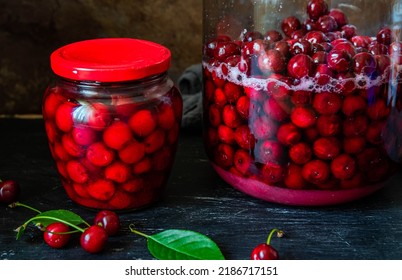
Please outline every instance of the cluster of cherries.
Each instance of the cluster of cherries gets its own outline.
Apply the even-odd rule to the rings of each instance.
[[[124,94],[110,94],[100,98],[95,96],[79,97],[69,90],[58,87],[48,88],[44,98],[43,109],[46,130],[52,155],[56,162],[57,168],[61,176],[64,187],[72,200],[82,205],[97,209],[131,209],[144,207],[158,199],[169,175],[177,143],[182,111],[181,98],[174,87],[161,97],[146,101],[138,101],[140,97]]]
[[[90,253],[98,253],[102,251],[107,243],[108,237],[117,234],[120,228],[120,221],[118,216],[115,212],[108,210],[102,210],[95,215],[94,224],[82,230],[82,233],[80,239],[80,246],[86,251]],[[71,228],[66,223],[60,222],[54,222],[47,226],[43,235],[44,240],[51,248],[61,248],[66,246],[69,242],[71,236],[75,231],[71,231]]]
[[[392,30],[387,27],[382,28],[375,37],[359,35],[355,26],[349,23],[345,14],[339,9],[330,9],[324,0],[310,0],[306,8],[308,17],[303,23],[293,15],[281,21],[281,31],[270,30],[263,34],[257,31],[245,31],[239,39],[233,40],[223,34],[206,42],[203,53],[204,79],[204,112],[206,125],[205,140],[208,155],[215,165],[241,178],[255,179],[267,184],[293,189],[348,189],[376,183],[386,179],[395,165],[390,159],[384,138],[387,133],[386,124],[392,121],[392,110],[400,107],[396,69],[398,64],[402,64],[402,43],[397,41]]]

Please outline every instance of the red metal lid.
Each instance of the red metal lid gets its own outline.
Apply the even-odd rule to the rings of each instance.
[[[166,72],[170,65],[171,52],[165,47],[155,43],[143,40],[126,38],[104,38],[102,39],[95,39],[76,42],[62,47],[53,52],[50,57],[51,67],[55,74],[68,79],[84,81],[115,82],[135,80],[161,73]]]

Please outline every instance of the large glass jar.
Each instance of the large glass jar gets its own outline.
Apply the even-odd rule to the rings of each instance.
[[[397,170],[402,154],[401,84],[400,79],[402,71],[402,44],[400,40],[400,27],[402,16],[402,1],[336,0],[260,0],[256,1],[226,0],[204,0],[204,34],[203,57],[204,91],[204,140],[207,154],[214,168],[223,179],[235,188],[252,196],[276,203],[311,206],[343,203],[363,197],[382,188]]]
[[[64,187],[69,197],[77,203],[90,208],[120,210],[136,209],[148,206],[158,200],[162,195],[169,176],[175,155],[182,113],[182,100],[178,90],[167,74],[170,61],[170,51],[163,46],[147,41],[123,38],[106,38],[78,42],[62,47],[51,54],[51,65],[56,77],[46,91],[43,101],[43,115],[50,148]]]

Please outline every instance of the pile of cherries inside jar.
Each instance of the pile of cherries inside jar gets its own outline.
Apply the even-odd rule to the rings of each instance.
[[[169,175],[177,143],[182,112],[181,99],[174,87],[161,98],[145,102],[132,102],[132,98],[136,97],[111,94],[103,98],[92,97],[91,102],[82,101],[71,93],[56,86],[48,90],[44,98],[43,112],[50,148],[65,189],[72,200],[82,205],[96,209],[108,209],[112,210],[141,208],[159,199]]]
[[[395,168],[395,164],[390,155],[393,131],[389,131],[387,127],[396,123],[393,113],[400,108],[398,76],[397,70],[402,61],[402,43],[396,39],[394,29],[384,27],[371,37],[359,34],[357,29],[340,9],[330,9],[324,0],[310,0],[307,5],[307,18],[303,21],[292,15],[281,20],[281,30],[269,30],[264,33],[252,30],[243,32],[240,37],[234,39],[222,34],[207,41],[203,49],[205,134],[204,138],[208,156],[217,168],[238,178],[254,179],[267,185],[295,189],[350,189],[379,183],[388,178]]]

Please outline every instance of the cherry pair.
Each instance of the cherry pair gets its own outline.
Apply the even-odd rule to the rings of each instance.
[[[107,210],[103,210],[98,212],[94,220],[94,224],[84,229],[80,229],[81,233],[80,242],[81,247],[86,251],[90,253],[97,253],[103,250],[109,237],[117,234],[120,228],[120,223],[118,215],[115,212]],[[78,230],[71,230],[71,227],[65,223],[61,222],[55,222],[47,226],[44,232],[44,240],[51,248],[61,248],[66,246],[70,240],[71,234]]]

